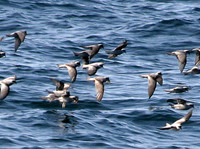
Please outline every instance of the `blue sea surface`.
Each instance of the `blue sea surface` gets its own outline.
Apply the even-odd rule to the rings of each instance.
[[[6,52],[6,57],[0,58],[0,80],[14,75],[18,76],[17,83],[10,86],[10,92],[6,99],[0,102],[0,148],[4,149],[17,148],[71,148],[105,148],[109,149],[134,148],[141,149],[148,148],[157,149],[164,148],[168,149],[181,148],[195,149],[200,147],[200,119],[200,75],[184,75],[180,73],[176,57],[164,54],[177,50],[191,49],[200,47],[200,1],[184,0],[124,0],[41,0],[0,0],[0,37],[19,30],[26,30],[28,34],[18,50],[14,53],[14,38],[5,38],[0,44],[0,49]],[[77,66],[78,75],[70,90],[71,95],[79,96],[79,102],[75,104],[68,104],[63,109],[60,103],[41,100],[40,97],[47,95],[46,89],[54,91],[55,85],[50,81],[50,77],[67,82],[71,82],[66,69],[59,69],[57,65],[81,60],[73,55],[73,51],[78,52],[83,50],[80,46],[102,43],[105,48],[101,50],[90,62],[104,62],[104,68],[99,69],[95,76],[105,76],[110,78],[111,84],[105,84],[104,96],[101,102],[95,101],[96,90],[93,82],[87,81],[87,71]],[[181,98],[193,102],[195,106],[191,119],[183,125],[181,131],[164,131],[157,129],[168,123],[172,123],[187,114],[189,110],[183,111],[171,109],[166,100],[171,98]],[[148,100],[148,80],[139,76],[143,74],[154,73],[159,71],[163,73],[163,86],[158,85],[152,97]],[[108,59],[108,54],[104,51],[113,49],[125,40],[129,41],[125,53],[113,59]],[[181,85],[192,87],[188,92],[180,93],[168,93],[163,90]],[[184,71],[190,69],[194,66],[195,54],[189,54],[187,58],[187,64]]]

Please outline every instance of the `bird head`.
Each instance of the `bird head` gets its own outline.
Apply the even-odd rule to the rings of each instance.
[[[100,48],[104,48],[104,45],[102,44],[98,44]]]

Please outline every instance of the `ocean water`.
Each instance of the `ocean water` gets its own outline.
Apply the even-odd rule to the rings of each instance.
[[[75,0],[71,1],[61,0],[36,0],[32,1],[22,0],[0,0],[0,37],[18,30],[26,30],[28,34],[16,53],[14,51],[14,38],[5,38],[0,44],[0,49],[6,52],[6,57],[0,58],[0,80],[16,74],[18,78],[17,83],[12,85],[10,93],[5,100],[0,101],[0,148],[4,149],[11,148],[113,148],[153,148],[157,149],[164,148],[170,149],[179,148],[200,148],[199,136],[200,124],[200,98],[200,75],[184,75],[179,72],[177,57],[165,55],[166,52],[200,47],[200,1],[187,0],[137,0],[133,1],[129,0],[124,1],[120,0]],[[102,43],[105,47],[93,58],[92,62],[104,61],[104,68],[99,69],[95,76],[106,76],[110,78],[111,84],[105,84],[104,96],[101,102],[97,102],[95,98],[96,92],[93,82],[88,82],[86,71],[78,67],[78,74],[77,79],[70,89],[70,93],[79,97],[79,102],[75,104],[69,104],[63,109],[59,103],[44,101],[39,98],[47,95],[46,89],[54,91],[55,85],[48,79],[55,78],[67,82],[71,82],[66,69],[58,69],[57,64],[61,64],[73,62],[80,59],[73,55],[73,51],[82,51],[81,46]],[[185,115],[188,111],[180,111],[171,109],[166,101],[170,98],[181,98],[193,102],[195,106],[191,119],[183,125],[181,131],[161,131],[156,128],[164,126],[166,122],[171,123]],[[148,80],[138,75],[149,73],[154,73],[159,71],[163,72],[164,86],[158,85],[151,99],[148,99]],[[112,50],[126,39],[128,43],[125,53],[113,59],[108,59],[105,50]],[[167,93],[163,90],[178,86],[180,83],[192,88],[188,92],[173,94]],[[189,54],[185,71],[194,66],[195,54]]]

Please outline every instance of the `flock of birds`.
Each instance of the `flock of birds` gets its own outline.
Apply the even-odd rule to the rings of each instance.
[[[165,53],[168,55],[174,55],[177,57],[179,66],[180,72],[184,74],[199,74],[200,70],[198,66],[200,62],[200,47],[192,50],[182,50],[176,51],[169,53]],[[49,94],[44,97],[40,97],[41,99],[51,101],[49,102],[55,101],[59,101],[62,105],[63,109],[67,103],[77,103],[79,99],[78,96],[72,96],[68,90],[72,85],[69,83],[65,83],[61,81],[54,78],[49,78],[56,86],[56,90],[52,91],[46,90]],[[78,52],[73,52],[74,56],[78,57],[82,60],[82,69],[87,69],[87,75],[91,76],[95,75],[98,70],[103,67],[104,63],[102,62],[97,62],[91,63],[91,59],[96,55],[97,55],[100,49],[104,48],[103,44],[96,44],[98,45],[81,46],[86,50]],[[161,85],[163,85],[163,80],[161,71],[156,73],[146,74],[140,76],[148,79],[148,92],[149,98],[151,98],[156,88],[157,82]],[[110,83],[110,77],[98,76],[96,77],[87,77],[87,81],[93,81],[95,85],[96,91],[97,92],[96,97],[97,101],[101,101],[103,97],[104,91],[104,83]],[[1,90],[0,99],[2,100],[6,98],[9,93],[11,85],[16,82],[17,76],[15,75],[0,81],[1,86]],[[64,64],[58,64],[57,66],[60,68],[66,68],[72,83],[76,82],[77,72],[76,67],[81,65],[81,61],[75,61],[75,62]],[[167,102],[171,102],[170,106],[177,110],[187,110],[194,107],[194,104],[187,101],[183,99],[168,99]],[[181,130],[181,124],[189,120],[192,115],[192,109],[190,112],[180,119],[171,124],[166,123],[166,126],[157,129],[166,130]],[[6,37],[14,37],[15,39],[15,51],[16,53],[22,42],[24,42],[27,32],[25,31],[16,31],[16,32],[6,35]],[[114,49],[110,51],[104,51],[109,54],[108,58],[114,58],[126,52],[127,51],[123,49],[127,46],[127,40],[126,40]],[[187,54],[193,53],[191,52],[196,52],[195,66],[191,69],[187,71],[183,72],[187,61]],[[181,87],[177,87],[170,89],[164,90],[167,92],[172,92],[179,93],[184,92],[189,90],[189,88],[185,86]],[[0,58],[7,55],[0,49]],[[5,37],[1,37],[0,42],[5,38]]]

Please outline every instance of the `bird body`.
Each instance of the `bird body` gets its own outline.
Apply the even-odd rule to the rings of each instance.
[[[90,56],[90,60],[98,53],[101,48],[104,48],[103,44],[99,44],[95,45],[83,46],[80,47],[87,49],[90,49],[91,51],[92,52],[88,53]]]
[[[80,62],[78,61],[77,61],[73,63],[62,64],[58,64],[58,67],[61,68],[67,68],[68,70],[69,75],[71,79],[72,83],[75,82],[77,76],[77,72],[76,67],[79,66],[80,66]]]
[[[92,78],[87,78],[88,81],[94,81],[95,82],[95,86],[97,93],[96,97],[97,101],[101,102],[100,101],[102,100],[104,92],[104,82],[109,83],[110,83],[110,79],[107,77],[96,77]]]
[[[144,78],[148,78],[148,89],[149,99],[150,99],[154,92],[156,87],[156,83],[158,82],[162,87],[163,82],[162,73],[160,72],[156,72],[158,73],[154,73],[145,75],[139,75]]]
[[[61,97],[54,99],[58,101],[62,104],[62,108],[65,108],[66,107],[66,103],[77,103],[79,98],[77,97],[79,96],[61,96]]]
[[[97,71],[99,69],[103,67],[104,63],[102,62],[95,62],[97,63],[86,64],[88,65],[83,65],[83,67],[81,68],[86,69],[89,71],[87,72],[89,76],[90,76],[94,75]]]

